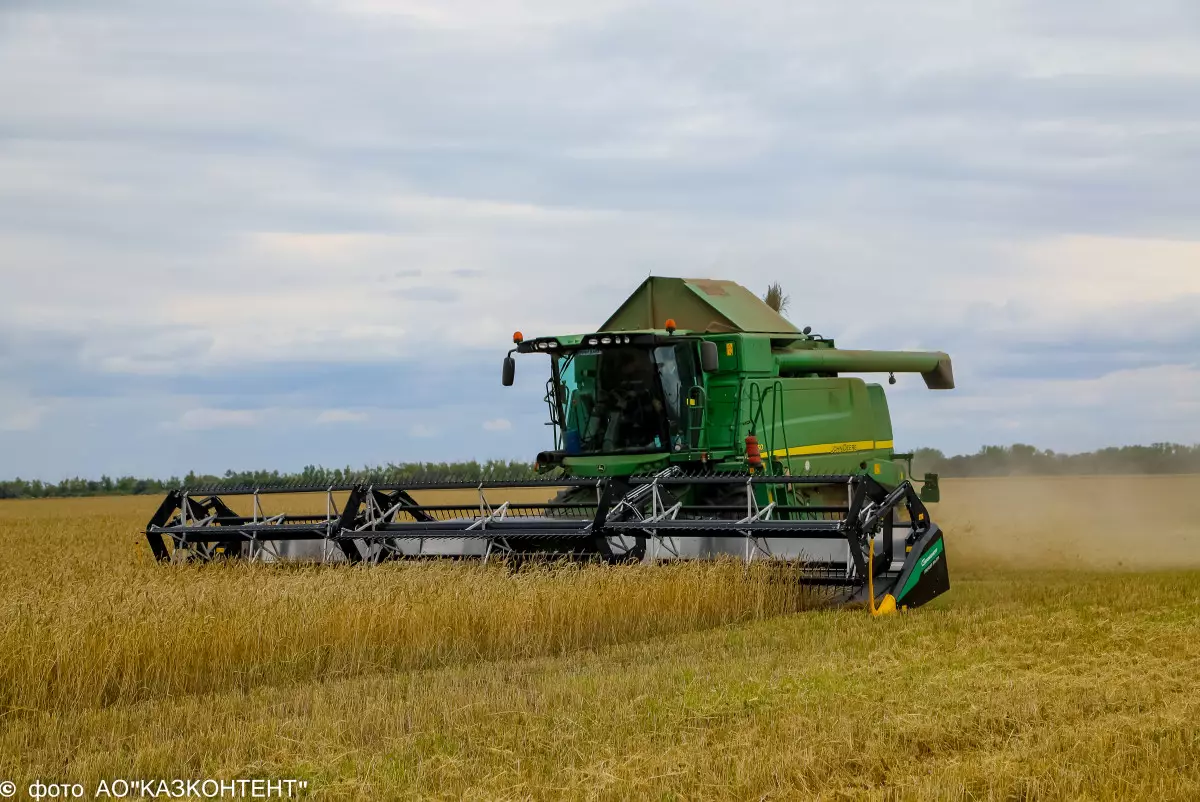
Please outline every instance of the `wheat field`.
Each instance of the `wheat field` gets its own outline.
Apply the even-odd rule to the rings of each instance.
[[[143,497],[0,502],[0,780],[95,783],[103,778],[304,778],[311,799],[459,798],[1200,799],[1200,705],[1194,694],[1200,665],[1200,476],[947,480],[933,515],[946,531],[953,589],[931,606],[879,620],[857,610],[827,610],[765,566],[749,574],[736,564],[602,567],[551,566],[512,575],[499,566],[440,563],[315,567],[247,565],[163,566],[153,563],[139,531],[158,501]]]

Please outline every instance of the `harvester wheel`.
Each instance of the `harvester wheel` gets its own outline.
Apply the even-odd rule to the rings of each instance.
[[[739,520],[745,516],[746,494],[745,487],[738,485],[718,485],[712,492],[700,498],[698,502],[700,506],[739,508],[735,510],[724,510],[714,511],[711,515],[703,517],[725,520]]]
[[[646,552],[646,535],[622,535],[605,538],[607,553],[600,552],[599,556],[610,564],[642,562]],[[587,487],[571,487],[561,491],[552,499],[553,503],[569,503],[590,505],[589,514],[594,515],[598,501],[595,488]]]

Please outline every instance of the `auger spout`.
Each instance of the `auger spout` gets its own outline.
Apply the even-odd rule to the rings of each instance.
[[[841,349],[812,349],[808,350],[794,350],[776,354],[781,375],[788,376],[831,373],[920,373],[930,389],[954,389],[954,383],[951,358],[942,352],[845,350]]]

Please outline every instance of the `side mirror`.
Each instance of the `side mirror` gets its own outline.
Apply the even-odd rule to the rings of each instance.
[[[938,474],[932,473],[926,473],[924,479],[923,485],[919,495],[921,501],[927,503],[940,503],[940,496],[939,479]]]
[[[514,384],[516,363],[512,356],[506,356],[503,361],[502,380],[503,386],[511,386]]]
[[[718,349],[716,343],[709,341],[701,341],[700,345],[701,367],[703,372],[708,373],[717,371],[719,366],[719,360]]]

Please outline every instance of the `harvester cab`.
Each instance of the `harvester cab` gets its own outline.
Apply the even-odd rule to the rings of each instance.
[[[920,373],[930,389],[953,389],[952,361],[942,352],[853,351],[836,348],[834,341],[797,328],[749,291],[734,282],[651,277],[595,333],[526,338],[518,333],[503,365],[502,384],[514,384],[518,355],[543,354],[550,360],[545,396],[554,443],[537,457],[538,480],[427,478],[399,483],[357,482],[339,487],[239,488],[183,488],[170,494],[146,529],[151,546],[158,559],[294,558],[366,562],[436,556],[526,559],[534,555],[624,561],[720,557],[792,560],[810,585],[830,587],[838,599],[865,601],[874,612],[920,605],[949,589],[943,538],[911,481],[911,456],[894,452],[887,400],[881,385],[864,381],[859,374]],[[325,514],[264,513],[263,499],[280,492],[325,494]],[[417,498],[426,490],[455,488],[477,492],[478,504],[432,505]],[[530,495],[530,487],[543,489],[545,501],[526,504],[499,498]],[[937,477],[926,476],[923,496],[936,501]]]
[[[539,468],[550,469],[571,458],[580,467],[590,464],[574,458],[615,459],[633,457],[629,464],[642,465],[639,456],[690,453],[699,446],[705,397],[701,375],[706,365],[702,350],[712,351],[707,367],[715,371],[715,344],[666,330],[539,339],[528,343],[520,342],[516,350],[527,353],[542,351],[551,354],[551,374],[546,396],[556,437],[554,449],[539,455]]]

